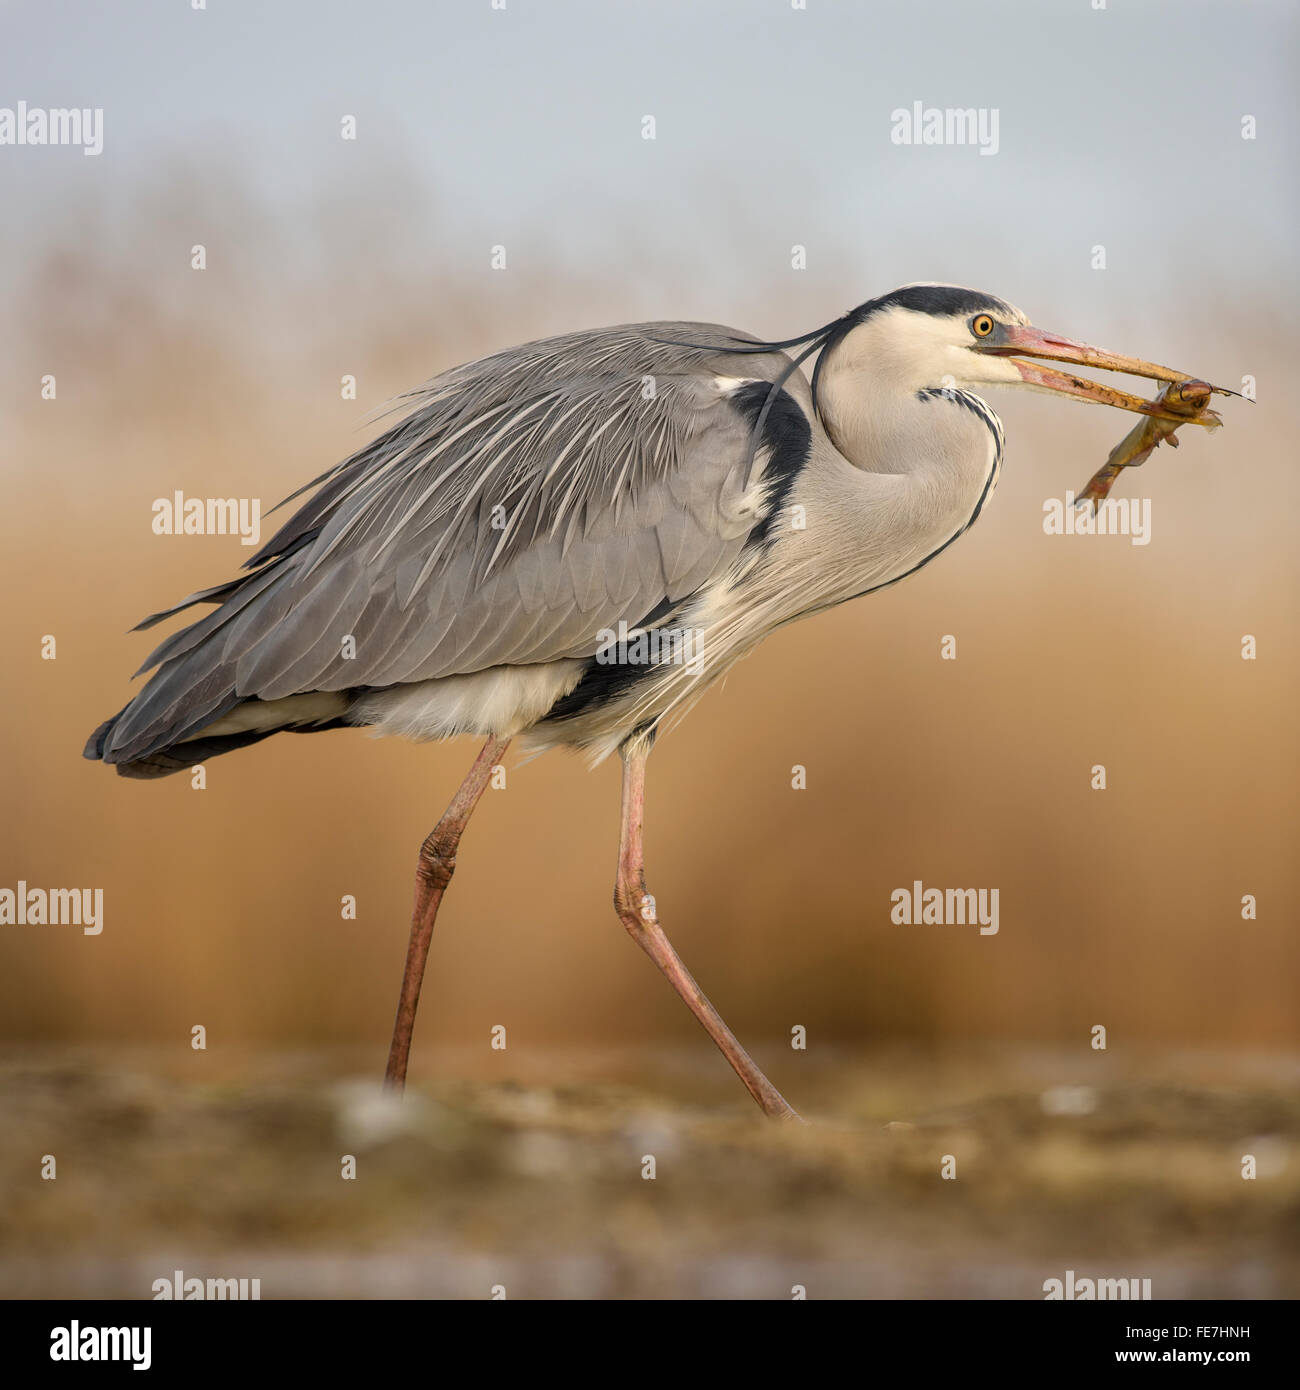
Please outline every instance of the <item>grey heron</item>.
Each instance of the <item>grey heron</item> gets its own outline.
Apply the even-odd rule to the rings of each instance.
[[[642,839],[646,761],[657,733],[686,711],[710,684],[778,626],[898,582],[941,554],[981,515],[1003,464],[1003,428],[977,388],[1020,385],[1152,415],[1159,407],[1123,392],[1040,364],[1057,360],[1174,382],[1185,374],[1042,332],[1005,300],[966,288],[925,283],[873,298],[813,332],[774,343],[710,323],[658,322],[578,332],[508,349],[442,373],[400,401],[410,408],[375,440],[286,499],[314,490],[234,580],[197,592],[139,625],[145,628],[199,603],[214,609],[161,642],[140,669],[155,673],[122,711],[95,730],[84,752],[132,778],[161,777],[284,731],[311,732],[357,725],[422,741],[473,732],[487,742],[418,857],[415,906],[386,1080],[402,1087],[431,934],[465,825],[507,746],[578,748],[597,761],[617,751],[624,763],[615,904],[622,923],[668,978],[767,1115],[795,1113],[745,1051],[673,951],[646,888]],[[818,353],[811,379],[799,367]]]

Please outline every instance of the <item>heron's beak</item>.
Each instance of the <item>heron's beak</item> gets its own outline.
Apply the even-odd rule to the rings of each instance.
[[[977,351],[1010,357],[1025,384],[1084,400],[1165,419],[1179,419],[1180,423],[1212,424],[1210,420],[1175,416],[1161,409],[1159,403],[1145,400],[1101,383],[1024,360],[1016,354],[1083,365],[1171,383],[1189,380],[1189,374],[1143,360],[1124,356],[1083,344],[1028,326],[999,325],[999,332],[986,344],[977,344]]]

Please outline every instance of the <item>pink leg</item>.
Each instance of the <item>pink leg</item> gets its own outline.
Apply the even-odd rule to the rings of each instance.
[[[404,1087],[414,1024],[431,938],[441,900],[454,871],[460,837],[497,764],[509,745],[510,739],[490,737],[437,825],[422,844],[417,865],[414,911],[404,973],[385,1079],[387,1085],[400,1091]]]
[[[639,739],[626,746],[623,756],[622,811],[619,864],[614,899],[618,915],[633,938],[652,958],[722,1052],[764,1113],[774,1118],[793,1119],[800,1118],[753,1061],[723,1021],[677,955],[658,922],[653,902],[646,891],[642,837],[645,767],[649,747]]]

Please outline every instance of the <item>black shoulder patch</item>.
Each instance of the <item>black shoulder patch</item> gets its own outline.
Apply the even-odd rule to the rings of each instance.
[[[777,392],[763,422],[759,447],[769,451],[763,476],[769,485],[765,514],[747,538],[746,545],[761,545],[769,542],[777,518],[783,509],[794,482],[810,457],[812,434],[807,416],[790,394],[783,389]],[[770,382],[754,381],[736,389],[729,397],[730,402],[750,425],[751,430],[757,428],[771,392]]]

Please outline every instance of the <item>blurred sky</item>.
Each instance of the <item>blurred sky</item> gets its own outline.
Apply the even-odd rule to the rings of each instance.
[[[790,245],[805,244],[816,279],[834,268],[834,312],[909,279],[948,279],[998,291],[1049,325],[1107,304],[1167,314],[1171,276],[1192,291],[1202,278],[1267,287],[1268,301],[1295,305],[1297,7],[1291,4],[1155,3],[1151,0],[954,3],[871,4],[816,0],[796,11],[787,0],[673,0],[635,5],[566,0],[415,4],[215,0],[198,13],[184,0],[146,0],[110,5],[51,1],[2,6],[0,103],[104,108],[105,152],[0,148],[5,204],[22,212],[6,235],[0,287],[19,278],[47,237],[52,206],[65,194],[93,197],[101,220],[159,166],[236,169],[250,189],[291,211],[325,183],[391,202],[398,217],[427,197],[437,214],[413,218],[411,258],[477,271],[499,241],[522,269],[529,261],[620,264],[628,271],[629,313],[712,318],[712,303],[744,289],[751,328],[776,331],[761,319],[765,284],[790,278]],[[1000,151],[892,145],[890,111],[912,105],[998,108]],[[638,278],[636,258],[647,244],[683,270],[678,291]],[[357,116],[358,140],[339,139],[342,114]],[[1107,246],[1108,273],[1091,269],[1090,247]],[[1242,115],[1257,117],[1258,139],[1241,139]],[[643,115],[656,116],[657,140],[641,139]]]

